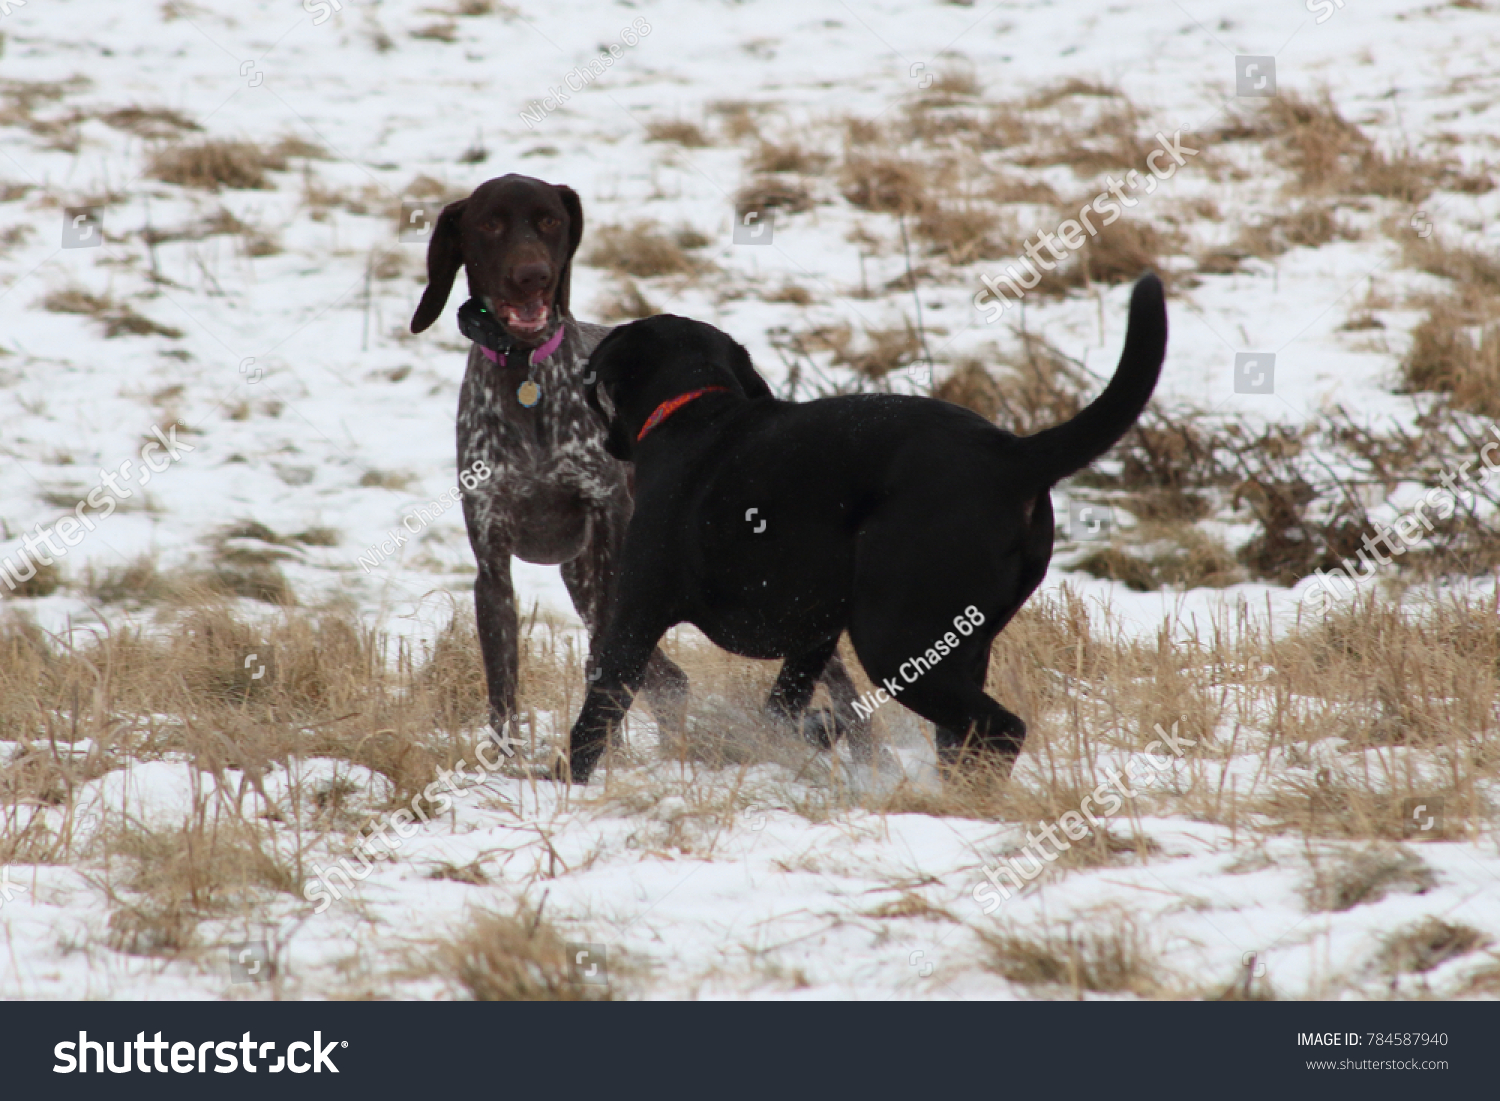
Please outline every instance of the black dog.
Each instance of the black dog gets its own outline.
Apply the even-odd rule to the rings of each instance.
[[[796,404],[773,399],[741,346],[710,325],[667,315],[623,325],[600,343],[589,360],[596,379],[587,398],[607,424],[606,446],[613,456],[636,463],[635,510],[622,548],[617,595],[596,651],[599,668],[555,774],[586,782],[632,698],[659,637],[674,624],[690,621],[723,649],[751,658],[785,660],[766,708],[789,719],[801,714],[844,629],[869,676],[881,685],[875,700],[894,698],[935,725],[942,764],[986,758],[1007,772],[1024,744],[1025,723],[983,692],[992,641],[1044,578],[1053,547],[1052,486],[1101,456],[1131,427],[1153,392],[1165,353],[1167,326],[1162,284],[1149,274],[1134,289],[1125,346],[1116,373],[1102,394],[1070,421],[1021,439],[962,407],[931,399],[891,395],[846,396]]]

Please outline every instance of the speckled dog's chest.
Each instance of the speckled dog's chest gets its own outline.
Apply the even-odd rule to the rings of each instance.
[[[497,539],[515,548],[532,545],[536,555],[516,552],[533,560],[565,561],[569,548],[585,536],[590,509],[619,507],[626,498],[623,468],[604,449],[604,428],[585,401],[582,381],[587,361],[586,342],[570,330],[558,352],[539,364],[501,367],[472,350],[461,392],[457,424],[459,470],[473,470],[479,462],[492,472],[465,491],[466,512],[471,516],[471,532],[487,543]],[[537,386],[535,405],[523,406],[517,392],[528,381]]]

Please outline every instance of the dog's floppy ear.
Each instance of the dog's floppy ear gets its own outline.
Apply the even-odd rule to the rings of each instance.
[[[604,409],[598,398],[599,382],[586,386],[585,393],[586,403],[592,408],[606,427],[604,445],[606,452],[619,461],[626,462],[632,461],[631,444],[628,431],[623,428],[617,411],[612,415]]]
[[[729,345],[727,361],[747,397],[751,399],[774,396],[768,385],[755,370],[747,349],[726,335],[725,339]]]
[[[609,346],[618,334],[617,330],[605,338],[592,354],[587,365],[587,375],[594,380],[586,385],[584,391],[585,400],[606,428],[604,444],[606,452],[621,462],[630,462],[632,457],[630,436],[627,429],[623,427],[618,410],[606,393],[610,407],[607,411],[599,399],[599,390],[602,385],[601,368],[604,358],[613,353]]]
[[[624,462],[631,462],[633,454],[629,434],[622,426],[620,419],[616,417],[610,421],[606,434],[604,444],[606,452],[619,461]]]
[[[553,185],[569,216],[569,228],[567,246],[567,253],[559,279],[555,296],[555,304],[559,313],[565,314],[569,312],[571,267],[573,258],[581,241],[584,224],[581,200],[574,190],[564,185]]]
[[[464,198],[446,206],[439,217],[431,235],[427,256],[428,282],[411,322],[411,332],[422,333],[438,318],[444,308],[457,272],[464,262],[459,226],[459,221],[468,200]]]

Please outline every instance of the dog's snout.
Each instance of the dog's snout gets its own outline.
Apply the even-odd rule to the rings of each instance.
[[[545,288],[552,276],[552,265],[545,260],[535,260],[518,264],[513,271],[513,280],[522,291],[529,294]]]

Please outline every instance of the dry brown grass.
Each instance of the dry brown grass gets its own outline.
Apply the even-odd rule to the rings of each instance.
[[[903,328],[866,329],[857,334],[847,325],[818,328],[807,334],[807,343],[812,347],[829,351],[835,364],[848,367],[865,379],[880,380],[892,372],[916,363],[921,355],[921,343],[916,329],[908,322]]]
[[[1162,260],[1180,247],[1179,235],[1154,224],[1130,218],[1122,218],[1107,226],[1101,225],[1097,234],[1084,237],[1084,244],[1078,252],[1057,263],[1055,270],[1042,272],[1035,293],[1062,294],[1097,283],[1115,285],[1133,282],[1147,271],[1155,271],[1170,289],[1172,282],[1170,274],[1161,268]]]
[[[189,592],[198,589],[210,594],[236,596],[271,604],[289,605],[296,602],[295,594],[278,564],[293,557],[290,553],[273,549],[219,542],[213,546],[210,567],[204,571],[191,573],[185,581]]]
[[[506,19],[514,18],[518,14],[518,9],[500,0],[455,0],[448,13],[460,17],[476,17],[497,14]]]
[[[1129,103],[1112,104],[1094,116],[1091,121],[1066,124],[1050,129],[1052,138],[1041,147],[1018,157],[1015,162],[1022,167],[1037,168],[1064,164],[1081,177],[1093,177],[1106,172],[1123,172],[1145,166],[1147,157],[1156,146],[1138,110]]]
[[[798,182],[776,177],[759,177],[753,179],[738,191],[735,196],[736,217],[742,217],[749,212],[779,211],[789,214],[800,213],[811,209],[814,202],[812,194],[806,186]]]
[[[240,218],[222,206],[209,215],[195,222],[175,228],[163,229],[149,227],[141,231],[142,238],[151,245],[187,240],[194,241],[217,235],[233,235],[241,239],[245,254],[254,257],[273,255],[281,251],[280,245],[274,234]]]
[[[1448,395],[1457,407],[1491,418],[1500,417],[1500,298],[1476,305],[1458,295],[1433,300],[1424,319],[1413,329],[1412,342],[1400,365],[1402,387],[1407,391],[1432,391]]]
[[[90,566],[85,573],[84,587],[91,599],[103,604],[147,605],[174,599],[181,591],[171,578],[160,570],[155,555],[143,554],[120,565],[107,567]]]
[[[1407,973],[1426,973],[1445,963],[1485,947],[1490,943],[1489,938],[1474,928],[1460,924],[1452,924],[1437,918],[1429,917],[1398,930],[1387,937],[1377,958],[1378,966],[1392,975]]]
[[[337,546],[338,533],[319,527],[291,536],[279,536],[256,522],[250,521],[224,527],[210,539],[205,564],[165,570],[153,554],[143,554],[117,565],[105,567],[89,566],[85,571],[81,588],[102,605],[119,604],[137,608],[161,604],[181,607],[235,596],[275,604],[292,605],[296,599],[279,565],[302,557],[301,546]]]
[[[442,979],[474,1001],[612,1001],[621,974],[620,961],[612,956],[607,961],[610,985],[598,985],[575,981],[566,942],[551,925],[543,921],[541,913],[523,906],[510,916],[485,911],[473,915],[466,927],[430,949],[414,971]]]
[[[796,139],[791,139],[784,142],[771,142],[763,139],[751,152],[746,163],[751,172],[761,175],[772,175],[782,173],[813,175],[821,174],[833,160],[828,154],[806,146]]]
[[[1081,930],[1067,924],[1060,930],[1035,935],[1023,933],[979,933],[989,952],[985,966],[1010,981],[1028,986],[1063,988],[1081,999],[1084,993],[1128,993],[1146,997],[1170,995],[1164,987],[1159,951],[1136,923],[1125,915],[1117,915],[1111,931]]]
[[[680,145],[687,148],[703,148],[713,144],[697,124],[683,120],[654,120],[646,124],[646,132],[649,140]]]
[[[64,80],[48,81],[0,80],[0,126],[22,127],[41,140],[47,148],[77,154],[82,142],[81,125],[88,120],[90,114],[75,107],[59,108],[60,101],[93,85],[87,77],[76,76]]]
[[[411,485],[413,480],[412,475],[406,472],[374,469],[369,469],[363,473],[357,483],[362,488],[380,488],[403,491]]]
[[[986,206],[971,201],[957,204],[943,204],[930,208],[917,219],[914,228],[916,236],[926,244],[931,252],[943,256],[950,265],[959,266],[978,260],[1004,259],[1016,255],[1019,250],[1014,230],[1003,222],[1000,216]]]
[[[982,94],[983,88],[974,69],[965,65],[949,65],[940,70],[926,92],[928,98],[945,99],[978,97]]]
[[[934,208],[931,169],[923,162],[906,157],[852,150],[846,156],[840,178],[842,193],[847,201],[858,208],[874,213],[922,215]]]
[[[413,39],[434,41],[449,44],[457,41],[458,28],[456,24],[449,19],[428,24],[411,30],[410,35]]]
[[[30,226],[16,225],[0,231],[0,255],[4,255],[11,249],[23,243],[35,234]],[[7,201],[24,196],[30,188],[25,185],[0,184],[0,201]]]
[[[301,174],[301,197],[312,221],[325,221],[332,210],[341,209],[353,214],[367,215],[390,210],[393,222],[400,218],[400,206],[393,202],[387,191],[372,182],[344,190],[326,185],[320,176],[309,169],[305,169]],[[419,192],[402,192],[402,198],[433,198],[435,209],[452,199],[443,197],[452,194],[439,182],[425,176],[418,176],[416,181],[428,181],[432,187]]]
[[[0,597],[27,598],[39,598],[51,595],[63,586],[64,578],[62,570],[56,563],[45,564],[39,561],[30,560],[26,568],[31,571],[31,576],[16,582],[13,588],[9,584],[9,577],[4,589],[0,591]]]
[[[147,170],[153,178],[186,187],[214,190],[223,188],[264,190],[274,187],[268,173],[287,170],[289,157],[314,155],[315,147],[302,143],[267,147],[253,142],[217,139],[208,139],[203,141],[167,146],[152,153]]]
[[[1097,388],[1097,383],[1081,365],[1035,334],[1023,330],[1018,334],[1019,346],[1014,352],[995,355],[1002,372],[999,377],[999,424],[1018,435],[1029,435],[1075,416],[1088,400],[1088,391]]]
[[[1404,390],[1443,393],[1454,407],[1492,418],[1500,415],[1500,262],[1487,252],[1448,241],[1434,235],[1424,238],[1408,233],[1400,233],[1404,261],[1411,266],[1451,281],[1451,289],[1445,294],[1418,297],[1417,302],[1426,308],[1426,315],[1413,331],[1411,344],[1401,362],[1401,380]]]
[[[992,422],[1005,406],[1005,398],[999,383],[979,359],[964,359],[934,386],[932,396],[973,410]]]
[[[1292,213],[1265,216],[1243,227],[1237,239],[1236,247],[1239,254],[1272,259],[1296,247],[1318,248],[1335,240],[1354,240],[1358,234],[1339,223],[1333,206],[1309,204]],[[1204,267],[1200,264],[1200,270],[1225,270]]]
[[[592,232],[593,243],[585,258],[588,263],[630,277],[645,278],[698,273],[711,266],[704,258],[693,256],[690,250],[701,247],[708,242],[700,233],[684,228],[671,233],[650,222],[628,226],[606,225]]]
[[[1235,555],[1252,574],[1288,586],[1319,569],[1335,569],[1362,549],[1363,536],[1376,534],[1367,509],[1404,482],[1434,486],[1466,460],[1471,463],[1483,444],[1470,417],[1448,401],[1430,405],[1412,429],[1394,425],[1373,426],[1336,407],[1310,426],[1251,426],[1236,417],[1215,418],[1190,408],[1168,411],[1153,403],[1109,458],[1075,477],[1078,484],[1107,492],[1103,501],[1144,521],[1194,521],[1230,515],[1252,522],[1255,530]],[[1476,483],[1449,516],[1436,518],[1425,542],[1398,557],[1391,574],[1425,578],[1481,575],[1500,561],[1487,519],[1500,505],[1500,489]],[[1061,373],[1032,374],[1033,386],[1050,377],[1040,394],[1056,396],[1051,414],[1030,420],[1029,432],[1046,426],[1100,387],[1073,367]]]
[[[1079,560],[1075,567],[1093,576],[1116,580],[1137,591],[1155,591],[1161,589],[1223,588],[1247,580],[1246,572],[1237,562],[1233,553],[1219,540],[1191,524],[1148,523],[1135,530],[1128,540],[1119,537],[1109,546],[1092,552]]]
[[[1046,109],[1054,107],[1063,100],[1075,97],[1101,99],[1124,99],[1123,93],[1116,85],[1073,77],[1045,87],[1031,94],[1026,100],[1026,107],[1033,109]]]
[[[1373,846],[1356,852],[1339,855],[1327,863],[1315,864],[1312,877],[1305,889],[1308,908],[1313,911],[1343,912],[1362,904],[1379,901],[1391,890],[1398,888],[1420,894],[1436,884],[1435,876],[1422,860],[1413,853],[1400,847]]]
[[[708,106],[708,112],[719,118],[726,136],[729,140],[738,142],[759,136],[758,116],[763,109],[761,105],[745,101],[731,100],[712,101]]]
[[[767,302],[789,304],[799,306],[807,306],[813,302],[813,296],[806,288],[790,281],[785,281],[778,286],[762,293],[761,298]]]
[[[1398,223],[1392,228],[1401,241],[1404,262],[1423,271],[1452,281],[1456,292],[1471,300],[1500,295],[1500,260],[1490,251],[1464,246],[1432,233],[1424,238],[1410,232],[1410,227]]]
[[[994,646],[987,689],[1028,721],[1031,738],[1011,781],[980,772],[935,790],[903,787],[884,797],[856,797],[823,779],[811,748],[768,729],[758,715],[776,663],[743,661],[702,642],[667,640],[694,685],[692,736],[686,744],[630,744],[593,798],[641,819],[636,838],[644,852],[708,855],[762,797],[739,787],[746,769],[770,764],[785,771],[788,795],[774,805],[821,822],[859,798],[877,810],[1015,822],[1055,820],[1101,782],[1101,756],[1144,749],[1158,723],[1196,741],[1170,782],[1145,788],[1111,825],[1063,854],[1052,875],[1142,861],[1156,855],[1136,816],[1179,815],[1223,825],[1244,838],[1286,836],[1370,843],[1369,849],[1320,850],[1307,886],[1309,907],[1347,909],[1394,890],[1425,890],[1431,875],[1401,840],[1408,797],[1444,800],[1446,840],[1471,837],[1493,811],[1484,794],[1500,777],[1500,617],[1493,599],[1454,597],[1404,609],[1377,590],[1275,638],[1243,609],[1225,610],[1191,636],[1126,637],[1065,589],[1027,604]],[[46,827],[30,808],[74,808],[79,789],[128,761],[183,760],[205,779],[189,820],[169,827],[116,819],[87,846],[112,905],[114,944],[137,953],[191,953],[203,944],[198,925],[300,889],[309,845],[359,824],[344,807],[356,793],[347,783],[301,793],[272,817],[257,816],[251,794],[292,756],[330,759],[371,769],[376,780],[359,794],[370,806],[406,804],[461,756],[469,760],[485,716],[483,679],[471,615],[458,613],[431,644],[415,650],[384,638],[346,609],[283,607],[253,618],[203,597],[187,606],[163,605],[155,628],[113,626],[65,644],[15,616],[0,621],[0,740],[17,745],[0,768],[0,859],[73,860],[82,846],[66,828]],[[1112,932],[999,937],[990,944],[999,973],[1033,986],[1157,996],[1177,990],[1148,939],[1124,925]],[[474,997],[571,996],[552,940],[525,913],[453,939],[432,971]],[[521,691],[523,729],[564,729],[582,701],[584,654],[574,633],[531,619],[523,624]],[[283,548],[288,538],[247,522],[228,541]],[[890,708],[874,718],[878,737],[902,729]],[[1457,942],[1433,936],[1413,968]],[[545,761],[551,747],[533,742],[527,756]],[[1238,763],[1240,782],[1226,784],[1227,763]]]
[[[134,310],[128,303],[120,302],[106,295],[97,295],[75,285],[50,292],[41,301],[42,308],[52,312],[74,314],[89,317],[101,323],[106,339],[127,335],[158,335],[179,340],[183,334],[180,330],[158,323]]]
[[[1027,204],[1051,206],[1060,205],[1060,200],[1054,189],[1044,180],[1027,178],[1007,174],[995,176],[989,183],[987,194],[992,201],[1002,204]]]
[[[867,152],[876,152],[894,142],[914,142],[923,144],[944,157],[965,151],[977,154],[1015,150],[1026,145],[1036,131],[1035,120],[1009,103],[985,104],[971,102],[969,97],[923,97],[905,108],[897,120],[887,125],[855,119],[845,120],[846,141],[850,148],[861,147]]]
[[[621,280],[597,307],[597,314],[601,322],[615,324],[650,316],[660,312],[635,280],[627,277]]]
[[[150,107],[131,106],[108,111],[99,116],[107,125],[133,134],[144,139],[157,141],[177,139],[183,132],[196,132],[202,129],[195,121],[175,109],[163,107]]]
[[[126,748],[136,760],[190,750],[212,771],[230,766],[252,771],[284,756],[299,741],[298,752],[346,758],[383,774],[398,798],[419,791],[438,764],[462,756],[461,745],[484,719],[477,650],[470,616],[460,616],[422,653],[376,635],[346,611],[284,609],[270,620],[246,622],[221,598],[200,595],[196,603],[160,612],[165,633],[123,627],[66,648],[21,620],[7,620],[0,638],[0,684],[4,689],[0,736],[13,740],[39,737],[94,738],[104,756]]]
[[[1370,194],[1407,203],[1421,202],[1441,186],[1467,191],[1484,187],[1485,181],[1461,172],[1450,162],[1425,158],[1410,148],[1384,152],[1358,125],[1344,118],[1326,91],[1313,99],[1288,91],[1266,101],[1257,120],[1250,124],[1250,135],[1269,140],[1273,158],[1295,174],[1294,190],[1307,194]]]
[[[198,798],[191,819],[180,827],[154,829],[128,821],[99,840],[109,859],[102,886],[111,903],[109,944],[117,950],[138,955],[175,955],[197,947],[197,925],[206,917],[248,912],[267,891],[299,895],[301,883],[294,866],[273,850],[264,832],[226,806],[208,798]]]
[[[1500,699],[1500,627],[1492,600],[1460,597],[1405,611],[1375,591],[1276,640],[1242,610],[1225,612],[1196,637],[1132,641],[1090,622],[1082,604],[1065,591],[1058,598],[1032,599],[996,642],[987,690],[1027,720],[1030,730],[1022,767],[1007,785],[983,776],[946,785],[941,794],[899,791],[882,805],[889,810],[1012,821],[1055,820],[1102,781],[1096,760],[1109,747],[1140,750],[1159,723],[1197,741],[1170,788],[1141,793],[1134,812],[1185,814],[1247,833],[1390,843],[1402,839],[1409,799],[1442,800],[1447,840],[1468,836],[1491,810],[1481,791],[1500,771],[1495,715]],[[1422,872],[1410,858],[1379,848],[1372,857],[1325,860],[1315,882],[1324,904],[1338,906],[1396,885],[1421,889]],[[1228,784],[1218,764],[1232,758],[1252,761],[1257,778],[1252,786]],[[1336,746],[1346,764],[1337,770],[1311,765]],[[1430,761],[1442,778],[1425,774],[1420,761]]]

